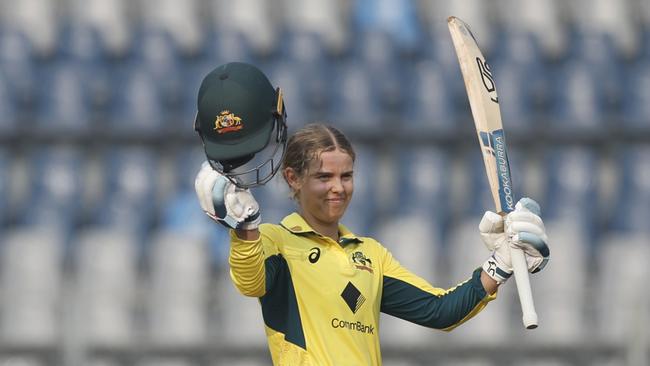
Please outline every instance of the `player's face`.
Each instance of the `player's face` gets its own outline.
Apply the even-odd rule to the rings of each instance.
[[[353,191],[353,160],[347,153],[340,150],[322,152],[319,159],[312,161],[309,168],[301,180],[298,196],[303,215],[308,222],[317,225],[337,225],[344,213],[351,199]]]

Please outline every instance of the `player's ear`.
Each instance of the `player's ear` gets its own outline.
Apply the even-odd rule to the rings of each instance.
[[[284,169],[283,173],[286,181],[289,185],[292,191],[296,192],[301,188],[302,184],[302,177],[298,175],[296,171],[292,168],[288,167]]]

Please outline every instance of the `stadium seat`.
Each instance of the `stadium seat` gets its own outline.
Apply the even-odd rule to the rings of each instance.
[[[639,133],[650,131],[650,57],[626,69],[626,74],[624,83],[626,86],[623,93],[622,100],[622,118],[626,131],[633,135]]]
[[[155,219],[155,210],[157,206],[156,193],[158,188],[155,184],[157,171],[157,161],[153,155],[153,151],[139,147],[128,147],[120,148],[116,147],[106,152],[104,159],[104,169],[103,174],[105,178],[104,189],[101,200],[98,205],[96,214],[92,223],[108,227],[115,227],[132,232],[141,239],[140,235],[146,234],[151,227]]]
[[[648,174],[650,174],[650,149],[646,146],[633,146],[623,150],[617,161],[617,166],[621,169],[617,172],[620,182],[616,196],[615,194],[614,206],[609,215],[609,227],[613,230],[623,232],[637,232],[639,233],[648,231],[648,222],[650,222],[650,190],[648,187]]]
[[[21,33],[29,43],[29,47],[33,50],[35,56],[42,58],[46,58],[52,56],[56,49],[57,34],[59,25],[59,19],[56,4],[49,1],[37,0],[29,0],[18,2],[10,2],[2,4],[2,20],[3,26],[9,29],[13,32]]]
[[[12,229],[6,233],[3,240],[0,270],[0,291],[3,295],[0,299],[0,336],[2,344],[18,347],[45,349],[53,349],[61,334],[61,312],[63,237],[57,230],[40,226],[26,226]]]
[[[109,57],[119,58],[123,56],[127,53],[132,41],[132,36],[128,16],[129,10],[129,2],[122,0],[74,0],[70,2],[70,20],[63,22],[67,25],[72,24],[95,34],[98,42],[96,45],[101,49],[102,53]]]
[[[451,136],[458,127],[454,96],[449,90],[452,80],[444,71],[443,66],[432,60],[421,60],[415,65],[412,77],[408,81],[408,86],[405,91],[404,105],[400,130],[418,136],[428,133],[438,135]],[[460,85],[463,81],[458,80]]]
[[[556,0],[540,2],[535,0],[507,0],[495,4],[496,6],[498,15],[496,20],[498,25],[509,33],[530,36],[539,43],[541,54],[545,59],[552,60],[557,60],[565,51],[568,41],[567,37],[566,24],[562,23],[561,13],[564,9],[561,2]],[[496,49],[502,44],[500,39],[495,45]],[[510,16],[513,14],[517,14],[517,16]]]
[[[606,235],[599,249],[597,258],[598,274],[594,281],[598,288],[593,288],[597,323],[595,329],[598,338],[615,344],[630,346],[635,345],[639,336],[644,330],[644,325],[648,323],[650,311],[650,300],[645,291],[638,290],[644,288],[643,279],[650,275],[647,264],[644,259],[650,255],[647,235],[637,231],[617,230]],[[605,293],[609,296],[598,296]],[[625,286],[620,285],[625,282]]]
[[[273,86],[282,88],[286,111],[287,111],[287,125],[290,130],[296,129],[310,122],[316,121],[304,99],[305,96],[302,75],[294,70],[295,63],[288,63],[282,59],[269,66],[268,77]]]
[[[169,347],[177,349],[182,349],[188,347],[197,347],[205,344],[207,335],[207,312],[210,272],[207,250],[205,241],[171,232],[159,231],[152,237],[152,244],[148,254],[148,294],[147,303],[148,325],[148,344],[154,347]]]
[[[18,116],[16,104],[13,93],[9,88],[8,81],[4,72],[0,72],[0,134],[7,136],[16,133],[16,128],[18,124],[17,120]]]
[[[606,132],[605,98],[601,83],[597,81],[595,70],[584,65],[579,61],[572,60],[563,66],[554,77],[552,98],[550,109],[552,113],[549,123],[553,134],[561,134],[573,136],[604,136]]]
[[[292,121],[298,123],[305,123],[316,120],[323,120],[330,106],[330,101],[332,94],[331,78],[333,74],[332,64],[328,58],[326,47],[320,35],[313,33],[295,33],[287,32],[284,36],[285,41],[280,49],[281,59],[277,61],[278,65],[274,68],[285,69],[294,74],[293,78],[300,80],[300,89],[299,93],[300,97],[299,106],[292,104],[293,108],[304,108],[308,114],[309,121]],[[294,93],[299,92],[290,90],[282,85],[277,85],[283,87],[284,93]]]
[[[164,31],[170,35],[177,49],[183,53],[190,56],[198,53],[203,45],[204,39],[203,27],[201,13],[201,2],[197,0],[192,0],[179,2],[172,0],[165,1],[147,0],[141,0],[140,5],[142,26],[146,29],[157,31]]]
[[[329,119],[332,123],[348,133],[354,133],[354,131],[363,131],[369,134],[383,129],[383,114],[379,100],[378,91],[373,88],[373,75],[361,64],[354,61],[350,61],[336,65],[332,93],[334,99]]]
[[[177,108],[182,98],[181,94],[183,81],[181,77],[182,73],[181,67],[182,61],[180,57],[182,53],[172,39],[173,36],[167,31],[159,29],[154,29],[143,27],[137,34],[134,44],[134,54],[132,60],[136,67],[147,71],[151,76],[155,84],[155,88],[165,106],[169,109]]]
[[[350,44],[350,30],[345,18],[348,13],[350,5],[342,3],[318,0],[289,0],[284,2],[282,18],[285,28],[290,32],[301,34],[316,34],[322,41],[322,45],[327,53],[331,55],[341,55]]]
[[[137,262],[138,263],[136,238],[127,232],[105,228],[89,228],[79,233],[77,237],[74,256],[76,265],[74,299],[69,299],[71,307],[77,309],[73,315],[78,326],[74,329],[87,348],[96,349],[126,350],[130,348],[135,337],[134,320],[135,301],[138,288]]]
[[[10,208],[11,206],[10,197],[12,197],[12,180],[10,179],[12,170],[13,156],[4,149],[0,149],[0,171],[6,172],[0,176],[0,228],[3,228],[11,218]]]
[[[221,31],[217,30],[211,30],[211,36],[206,43],[207,53],[207,58],[214,63],[213,68],[219,65],[235,61],[257,64],[257,60],[255,50],[245,32],[234,30],[226,29]]]
[[[36,125],[38,130],[48,135],[75,136],[88,132],[92,123],[92,116],[90,95],[83,75],[76,64],[66,62],[54,65],[47,73],[43,82],[43,93],[36,117]]]
[[[158,135],[163,132],[167,122],[166,118],[168,114],[163,101],[162,91],[157,88],[154,76],[142,63],[128,67],[117,75],[112,87],[122,92],[116,94],[110,107],[108,125],[101,128],[120,135],[132,135],[137,133],[145,137],[150,137]]]
[[[28,199],[25,205],[25,211],[20,213],[18,222],[22,224],[43,225],[52,225],[60,228],[67,232],[73,229],[78,222],[84,208],[84,163],[80,151],[68,146],[54,146],[35,150],[30,157],[31,162],[30,181]]]
[[[229,42],[231,48],[223,51],[233,51],[232,47],[238,48],[238,44],[247,46],[252,53],[259,55],[267,55],[273,53],[278,43],[278,32],[282,25],[279,21],[283,15],[283,9],[263,0],[249,0],[232,2],[227,0],[208,0],[210,14],[207,21],[213,22],[207,26],[212,30],[213,38],[222,34],[228,37],[237,34],[241,37],[242,42]],[[220,63],[234,60],[245,61],[241,54],[230,52],[218,53]]]
[[[353,20],[356,31],[362,33],[386,32],[390,38],[390,42],[399,48],[400,52],[407,54],[415,53],[421,40],[421,30],[419,22],[417,6],[416,2],[411,0],[382,0],[378,1],[364,0],[356,0],[353,6]]]
[[[37,86],[37,75],[33,49],[25,35],[13,29],[0,28],[0,69],[2,70],[9,93],[15,99],[18,115],[28,114],[35,105],[37,100],[37,96],[40,90]]]

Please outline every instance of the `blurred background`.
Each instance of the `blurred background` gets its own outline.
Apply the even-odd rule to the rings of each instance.
[[[359,234],[377,237],[405,266],[440,287],[450,287],[463,280],[487,257],[476,230],[483,211],[493,208],[460,71],[447,29],[446,18],[454,14],[470,24],[494,72],[509,143],[515,191],[540,201],[551,242],[552,260],[543,273],[531,279],[541,328],[525,332],[513,281],[500,290],[499,299],[473,320],[448,335],[387,317],[381,319],[384,365],[648,365],[650,302],[647,288],[650,221],[650,2],[642,0],[336,0],[1,0],[0,9],[0,366],[270,365],[258,302],[238,295],[228,279],[226,232],[206,218],[194,197],[193,182],[204,156],[192,127],[198,87],[204,75],[222,62],[245,61],[258,65],[285,94],[290,132],[310,121],[326,121],[340,128],[354,141],[357,152],[355,198],[343,222]],[[266,222],[277,222],[295,208],[278,176],[265,187],[255,190]]]

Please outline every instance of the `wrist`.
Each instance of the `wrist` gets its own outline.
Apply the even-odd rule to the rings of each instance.
[[[496,283],[501,284],[507,281],[512,275],[512,271],[507,269],[507,268],[503,262],[499,260],[498,256],[495,253],[490,257],[483,263],[482,268],[486,275],[493,279]]]

